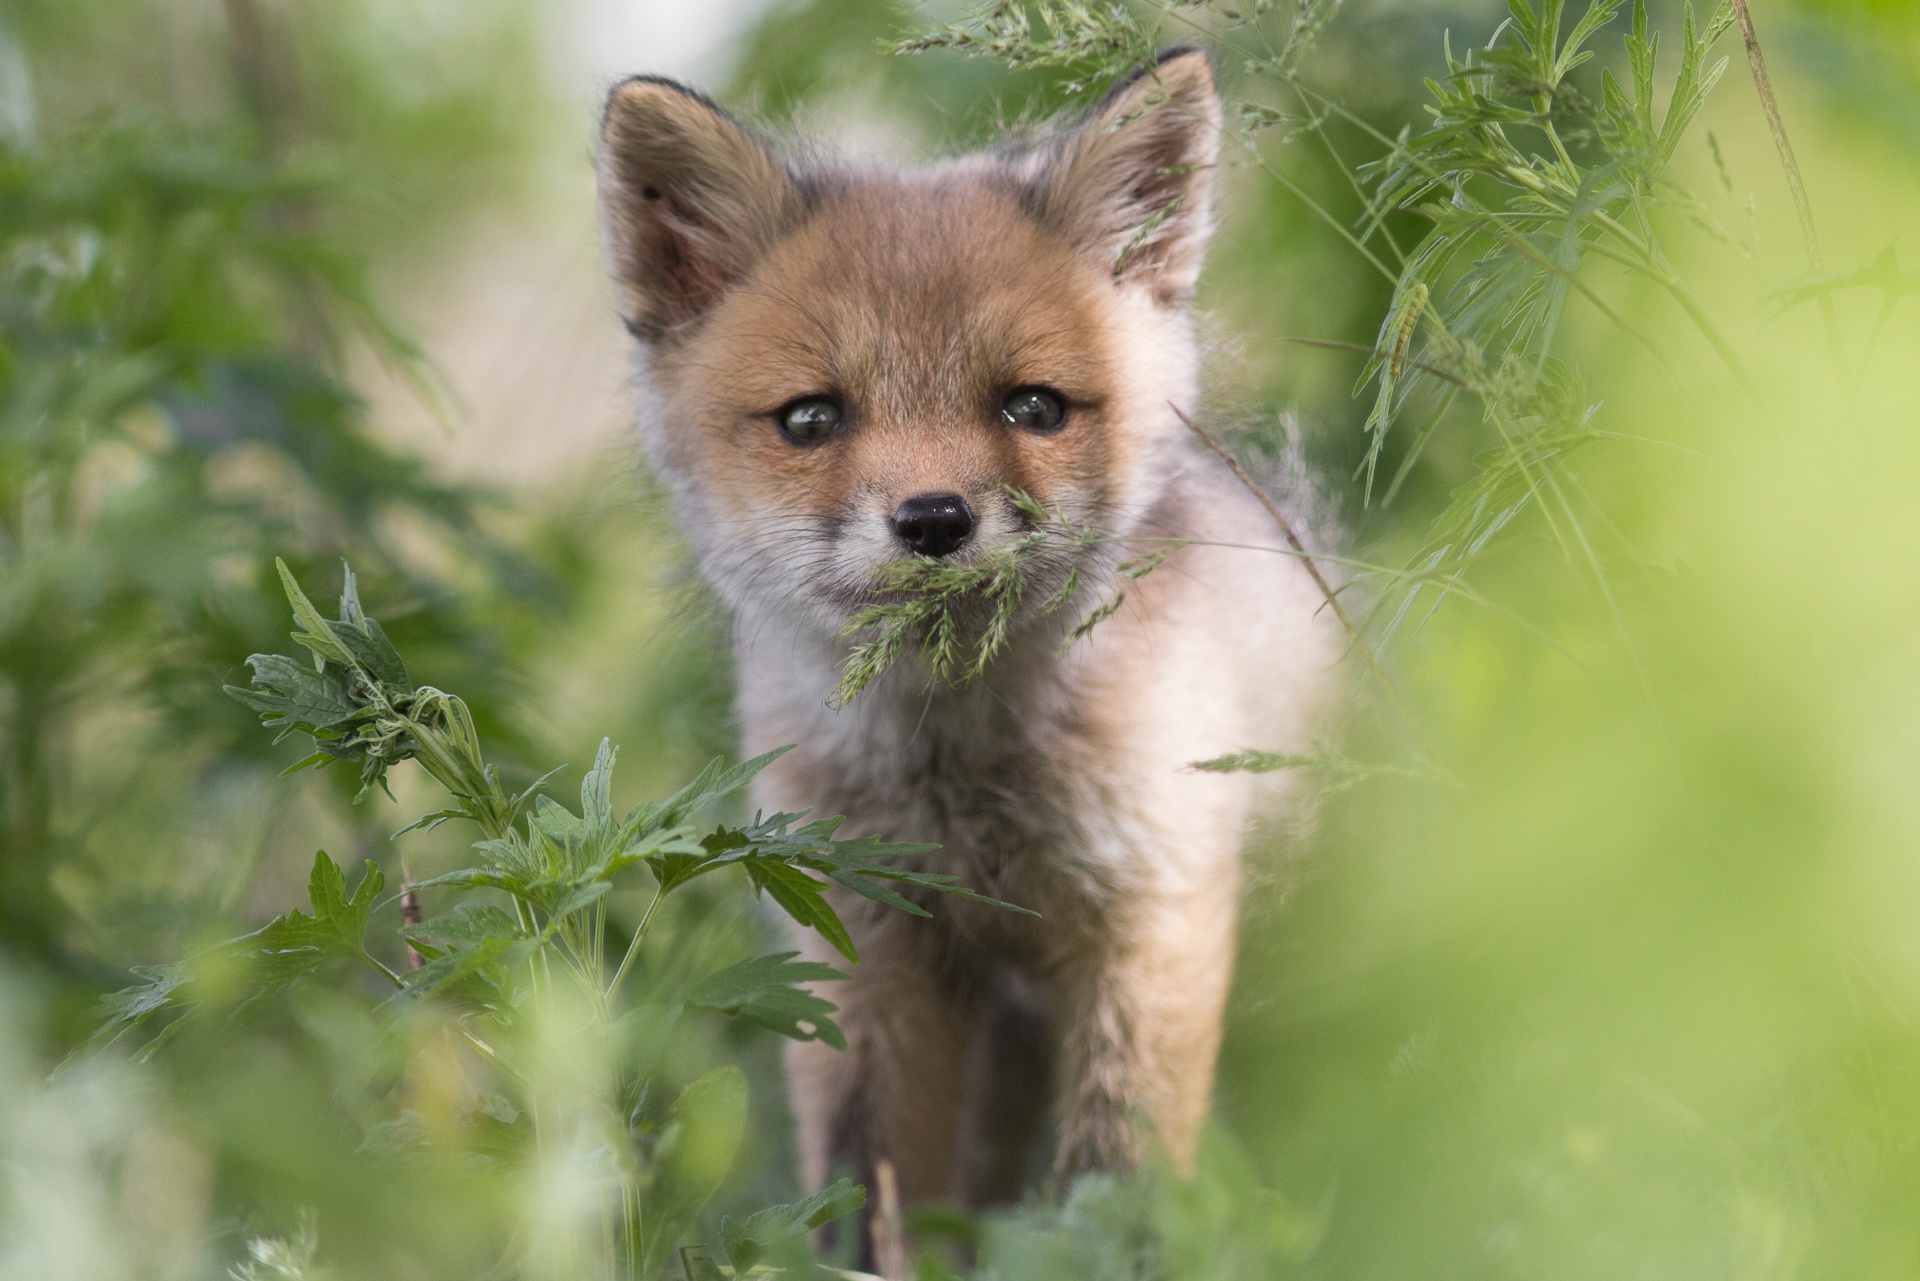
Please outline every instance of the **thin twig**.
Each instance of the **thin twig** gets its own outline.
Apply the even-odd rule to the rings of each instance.
[[[1815,272],[1824,271],[1823,263],[1805,184],[1792,147],[1769,75],[1747,0],[1731,0],[1746,49],[1751,74],[1792,194],[1809,264]],[[1835,309],[1830,296],[1821,295],[1819,303],[1831,350],[1837,365],[1842,363]]]
[[[411,877],[404,855],[401,860],[402,890],[400,901],[403,936],[423,923],[423,916],[416,885]],[[419,970],[425,963],[425,957],[418,949],[411,937],[407,936],[407,957],[409,970]]]
[[[1371,355],[1378,349],[1376,345],[1282,335],[1278,341],[1305,346],[1353,352]],[[1402,368],[1414,368],[1462,389],[1469,389],[1468,384],[1455,375],[1436,366],[1417,360],[1405,360]]]
[[[1822,269],[1821,256],[1813,223],[1809,200],[1768,72],[1763,54],[1746,0],[1732,0],[1745,45],[1751,73],[1767,119],[1771,133],[1792,193],[1810,265],[1817,270]]]
[[[1425,743],[1416,723],[1372,649],[1342,604],[1338,592],[1329,582],[1283,513],[1266,493],[1219,443],[1176,405],[1169,401],[1169,406],[1182,423],[1210,449],[1267,511],[1307,571],[1371,672],[1384,690],[1409,733],[1428,759],[1436,759]]]
[[[877,1210],[870,1223],[871,1242],[877,1274],[886,1281],[905,1281],[911,1269],[911,1258],[904,1228],[895,1170],[892,1162],[882,1158],[876,1162],[875,1175],[878,1198]]]
[[[645,911],[619,966],[605,988],[605,1000],[610,1003],[614,999],[638,956],[643,941],[666,891],[664,885],[660,885]]]

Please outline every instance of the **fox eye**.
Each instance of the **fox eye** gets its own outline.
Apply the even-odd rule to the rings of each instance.
[[[842,414],[840,406],[833,400],[824,396],[810,396],[793,401],[776,412],[776,416],[782,436],[792,443],[805,445],[818,443],[834,433],[841,424]]]
[[[1049,433],[1058,430],[1066,420],[1066,408],[1059,394],[1047,388],[1030,386],[1019,388],[1010,393],[1003,402],[1000,413],[1009,424],[1034,432]]]

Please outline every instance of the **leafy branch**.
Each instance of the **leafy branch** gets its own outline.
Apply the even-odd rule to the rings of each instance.
[[[1004,650],[1022,616],[1022,605],[1039,592],[1046,593],[1025,612],[1028,620],[1045,620],[1072,606],[1092,573],[1103,563],[1102,550],[1114,542],[1087,525],[1055,514],[1025,492],[1008,488],[1008,498],[1028,524],[1028,531],[969,562],[951,562],[920,556],[901,557],[879,568],[870,587],[873,599],[856,611],[841,633],[854,641],[829,705],[842,707],[904,656],[915,654],[926,667],[929,684],[960,686],[978,678]],[[1146,574],[1175,550],[1170,547],[1115,565],[1113,592],[1067,632],[1062,647],[1070,647],[1120,608],[1128,583]]]
[[[197,1018],[222,1009],[230,1020],[339,961],[373,972],[395,994],[394,1017],[423,1002],[435,1002],[520,1114],[533,1118],[527,1151],[539,1150],[541,1108],[529,1055],[534,1025],[559,982],[571,983],[593,1013],[593,1034],[605,1039],[643,1013],[669,1031],[681,1010],[705,1009],[796,1039],[846,1047],[832,1004],[810,986],[847,977],[838,969],[785,952],[750,957],[675,986],[655,976],[632,993],[644,945],[667,897],[712,872],[737,867],[749,885],[854,963],[859,954],[828,893],[832,887],[913,915],[930,916],[929,901],[943,895],[1023,911],[966,889],[952,875],[917,870],[903,863],[936,847],[837,836],[842,820],[787,812],[719,826],[701,820],[712,804],[739,791],[786,748],[728,767],[716,761],[672,796],[619,812],[611,800],[616,750],[604,740],[581,786],[577,812],[540,791],[550,774],[511,794],[483,755],[472,717],[459,697],[414,682],[378,622],[364,614],[351,569],[346,571],[338,618],[324,618],[282,563],[280,574],[297,626],[291,638],[311,656],[253,655],[253,686],[228,690],[281,736],[305,733],[316,749],[291,770],[342,763],[359,768],[362,798],[400,763],[412,759],[445,788],[452,802],[395,834],[464,819],[479,829],[472,865],[421,881],[411,890],[462,895],[446,912],[401,926],[407,944],[424,963],[403,973],[381,960],[368,932],[385,879],[370,863],[350,894],[343,871],[323,852],[316,855],[309,886],[310,911],[291,911],[258,930],[172,965],[141,972],[143,983],[105,998],[94,1049],[158,1025],[139,1053],[148,1056]],[[607,1223],[632,1276],[654,1276],[720,1184],[744,1119],[745,1086],[736,1069],[723,1068],[689,1085],[656,1127],[642,1117],[652,1078],[630,1063],[617,1070],[603,1116],[630,1119],[607,1135],[623,1175]],[[737,1226],[725,1247],[736,1260],[787,1249],[804,1230],[861,1204],[860,1190],[838,1185],[820,1198],[762,1213]],[[650,879],[651,898],[613,963],[608,899],[623,883]]]

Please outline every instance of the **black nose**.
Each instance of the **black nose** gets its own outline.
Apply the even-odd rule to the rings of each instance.
[[[915,496],[902,502],[892,517],[892,526],[895,532],[910,549],[919,554],[935,558],[942,557],[958,549],[973,534],[974,517],[966,501],[956,494],[931,494]]]

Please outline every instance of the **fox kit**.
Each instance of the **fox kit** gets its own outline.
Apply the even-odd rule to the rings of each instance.
[[[789,1062],[805,1177],[814,1184],[891,1161],[903,1199],[1007,1200],[1036,1174],[1128,1169],[1152,1157],[1190,1166],[1206,1114],[1234,948],[1240,843],[1259,799],[1248,776],[1195,772],[1190,763],[1247,746],[1297,747],[1310,731],[1339,648],[1306,568],[1286,554],[1268,512],[1194,443],[1177,413],[1195,411],[1199,354],[1189,306],[1209,233],[1220,107],[1205,54],[1175,49],[1119,87],[1078,126],[911,172],[801,166],[783,158],[702,97],[666,80],[635,78],[614,89],[602,125],[601,194],[613,270],[643,364],[643,437],[704,573],[730,610],[746,750],[799,745],[758,778],[757,805],[848,815],[847,831],[940,845],[923,865],[1041,916],[946,900],[924,921],[830,890],[862,957],[834,990],[849,1049],[794,1044]],[[831,699],[853,641],[843,633],[888,562],[916,556],[969,564],[1025,534],[1032,522],[1011,491],[1094,530],[1100,542],[1042,555],[1006,646],[975,681],[940,683],[910,654],[842,708]],[[1178,549],[1087,636],[1062,646],[1073,623],[1112,593],[1119,560],[1170,545]],[[1081,596],[1064,612],[1038,607],[1066,578],[1076,556]],[[834,960],[811,934],[799,945]]]

